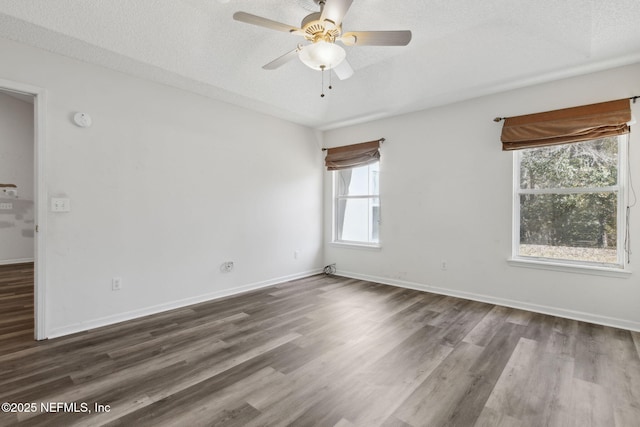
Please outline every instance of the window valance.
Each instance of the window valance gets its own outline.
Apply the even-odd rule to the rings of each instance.
[[[380,144],[385,140],[382,137],[381,139],[357,144],[327,149],[327,154],[325,158],[325,164],[328,170],[336,170],[349,169],[374,163],[380,159],[380,154],[379,150]]]
[[[628,133],[631,119],[630,100],[625,98],[618,100],[521,116],[506,118],[502,130],[501,140],[505,151],[539,147],[583,141]]]

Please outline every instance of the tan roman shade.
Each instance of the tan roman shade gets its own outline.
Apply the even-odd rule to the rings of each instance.
[[[628,123],[631,119],[630,99],[621,99],[619,100],[521,116],[506,118],[503,126],[501,138],[503,145],[503,150],[507,151],[576,142],[624,134],[629,132]]]
[[[380,156],[379,148],[380,144],[384,139],[351,145],[327,149],[327,154],[325,158],[325,164],[328,170],[336,170],[349,169],[374,163],[379,160]]]

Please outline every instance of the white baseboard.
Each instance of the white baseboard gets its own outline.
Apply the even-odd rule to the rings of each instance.
[[[311,276],[323,272],[322,268],[280,277],[232,288],[175,301],[156,305],[118,314],[90,320],[81,322],[75,324],[54,328],[46,334],[47,338],[55,338],[71,334],[114,324],[138,318],[200,303],[214,300],[263,288],[294,280]]]
[[[21,258],[21,259],[1,260],[0,261],[0,265],[6,265],[17,264],[34,262],[34,258]]]
[[[557,307],[547,306],[485,295],[432,286],[424,284],[396,279],[367,275],[345,271],[338,271],[334,274],[344,277],[358,279],[394,286],[450,296],[508,307],[580,321],[634,331],[640,332],[640,322],[565,309]]]

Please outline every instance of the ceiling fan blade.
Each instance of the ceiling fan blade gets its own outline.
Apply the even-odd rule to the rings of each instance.
[[[340,26],[344,17],[352,4],[353,0],[326,0],[325,4],[323,7],[320,19],[321,21],[328,20],[332,22],[337,26]]]
[[[261,68],[268,70],[272,70],[278,68],[288,62],[297,57],[300,48],[299,47],[289,52],[288,52],[267,64]]]
[[[354,71],[351,66],[345,58],[338,66],[332,68],[336,75],[340,80],[344,80],[350,77],[354,74]]]
[[[275,21],[255,15],[240,11],[233,14],[234,20],[279,31],[291,33],[302,31],[299,27],[292,26]]]
[[[343,34],[340,39],[346,46],[363,46],[367,45],[372,46],[405,46],[411,41],[412,35],[411,31],[407,30],[400,31],[364,31],[348,32]]]

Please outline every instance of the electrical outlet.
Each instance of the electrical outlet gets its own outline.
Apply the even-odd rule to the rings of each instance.
[[[112,290],[114,291],[118,291],[122,289],[122,278],[116,277],[115,276],[112,280]]]
[[[443,271],[447,270],[447,262],[446,260],[442,260],[441,262],[441,266],[440,266]]]
[[[298,259],[300,254],[299,250],[295,250],[293,254],[294,258],[294,259]]]
[[[223,262],[220,268],[221,272],[227,273],[232,271],[234,267],[234,262],[232,261]]]
[[[7,203],[0,203],[0,210],[12,210],[13,208],[13,204],[9,202]]]
[[[70,207],[70,199],[66,198],[51,198],[51,211],[54,212],[70,212],[71,208]]]

